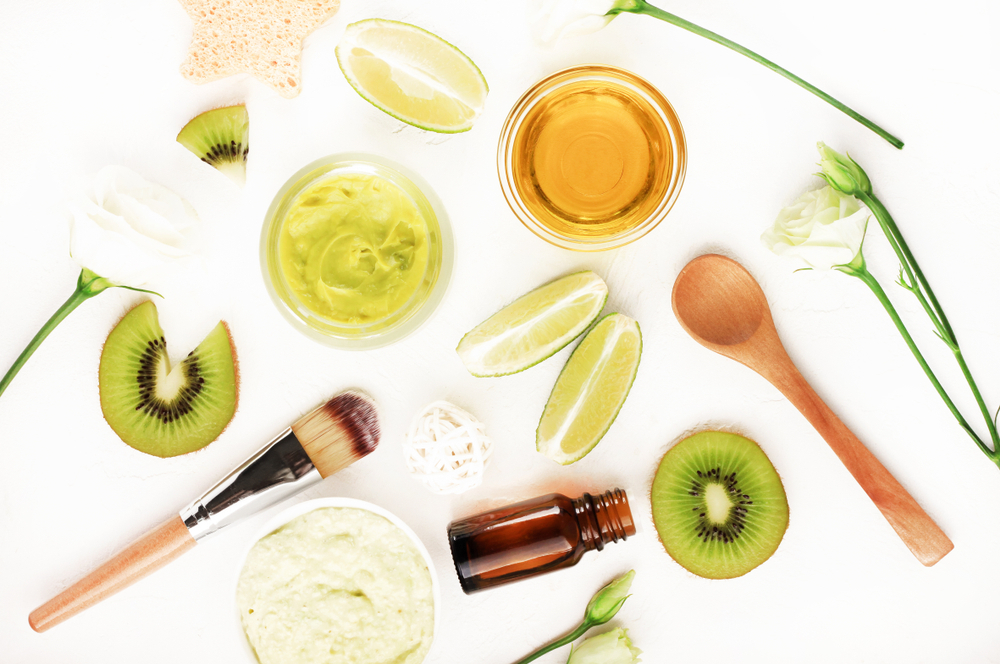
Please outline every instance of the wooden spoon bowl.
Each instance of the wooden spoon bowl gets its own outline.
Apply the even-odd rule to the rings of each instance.
[[[675,283],[672,296],[674,311],[681,324],[690,335],[705,345],[711,344],[713,348],[721,346],[736,346],[752,338],[765,318],[770,318],[769,309],[763,292],[757,283],[740,264],[718,255],[705,255],[694,260],[685,267]]]

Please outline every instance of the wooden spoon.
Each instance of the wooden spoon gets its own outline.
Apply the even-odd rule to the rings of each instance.
[[[766,299],[758,283],[739,263],[719,255],[707,254],[692,260],[679,274],[672,292],[673,310],[682,327],[703,346],[748,366],[773,384],[806,418],[823,437],[885,517],[909,549],[922,564],[930,567],[952,550],[953,544],[926,512],[852,432],[843,424],[808,384],[788,356],[777,334]]]

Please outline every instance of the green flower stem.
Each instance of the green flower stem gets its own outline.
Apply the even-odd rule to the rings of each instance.
[[[584,621],[576,629],[557,640],[535,651],[529,655],[514,664],[527,664],[537,659],[547,653],[571,643],[588,631],[594,625],[588,621]]]
[[[84,292],[78,287],[66,301],[45,324],[19,356],[0,382],[0,396],[22,367],[57,325],[67,316],[81,304],[94,295]]]
[[[817,96],[855,120],[873,131],[899,150],[903,148],[903,141],[860,114],[819,89],[771,61],[726,38],[649,4],[644,0],[624,0],[608,14],[617,14],[623,12],[647,15],[667,22],[727,47],[770,69]]]
[[[883,204],[873,195],[860,190],[856,196],[867,205],[875,216],[901,264],[908,278],[908,283],[900,283],[914,294],[947,344],[954,341],[954,334],[941,307],[893,219]]]
[[[4,392],[22,367],[57,325],[82,303],[111,287],[122,287],[132,290],[149,293],[158,294],[151,291],[123,286],[119,286],[83,267],[75,291],[43,326],[16,360],[8,371],[0,381],[0,396]]]
[[[902,286],[913,292],[934,324],[939,335],[952,351],[985,419],[995,451],[1000,449],[1000,433],[965,360],[956,336],[942,308],[904,239],[898,227],[886,208],[874,194],[860,192],[858,197],[873,213],[897,255],[911,283]],[[996,453],[990,456],[999,463]]]
[[[893,305],[879,283],[869,271],[859,253],[860,260],[837,268],[844,273],[858,278],[870,288],[887,312],[913,354],[936,390],[959,423],[991,461],[1000,465],[1000,460],[995,452],[991,450],[980,438],[964,418],[935,375],[916,345]]]

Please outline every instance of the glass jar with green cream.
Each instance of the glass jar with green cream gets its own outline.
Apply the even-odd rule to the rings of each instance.
[[[298,330],[319,341],[341,348],[370,349],[393,343],[418,328],[433,312],[446,292],[453,260],[452,239],[443,207],[420,177],[383,158],[361,154],[338,154],[313,162],[294,175],[276,195],[266,216],[261,239],[261,260],[265,283],[278,309]]]

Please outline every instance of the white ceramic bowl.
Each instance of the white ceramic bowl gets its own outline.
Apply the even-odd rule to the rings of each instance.
[[[385,518],[404,532],[412,541],[426,562],[431,577],[434,606],[434,638],[425,660],[429,658],[435,649],[435,642],[440,626],[440,586],[436,571],[427,549],[410,527],[398,517],[383,508],[368,502],[349,498],[331,497],[304,501],[283,510],[267,521],[255,535],[240,558],[232,587],[233,611],[236,626],[239,631],[240,642],[244,645],[247,661],[253,664],[260,663],[245,634],[236,600],[236,588],[248,555],[258,541],[297,517],[317,509],[330,507],[363,509]]]

